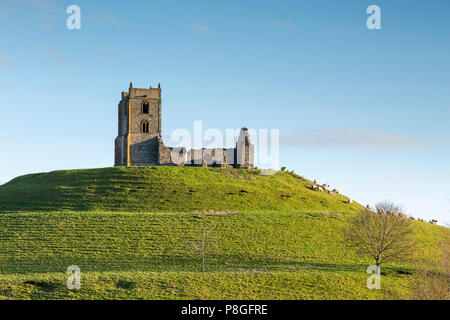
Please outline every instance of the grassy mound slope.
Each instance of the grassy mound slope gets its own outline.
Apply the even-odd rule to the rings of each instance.
[[[231,170],[215,168],[139,167],[60,171],[19,177],[0,187],[0,298],[41,299],[45,298],[104,299],[114,298],[179,299],[352,299],[408,298],[414,283],[414,265],[408,261],[393,263],[383,267],[382,290],[372,291],[365,287],[367,276],[365,272],[372,259],[358,256],[345,246],[341,230],[350,216],[362,207],[358,204],[347,204],[346,197],[311,191],[307,180],[286,172],[262,177],[257,170]],[[415,221],[416,255],[424,259],[436,259],[444,228]],[[69,265],[78,265],[82,272],[82,289],[70,292],[65,285],[67,277],[65,271]],[[200,238],[206,229],[205,272],[201,272]],[[201,210],[238,211],[231,215],[199,215],[192,212]]]
[[[261,176],[259,170],[245,170],[214,168],[174,167],[135,167],[125,168],[113,168],[82,170],[67,170],[21,176],[0,187],[0,212],[81,211],[174,212],[186,212],[198,210],[232,210],[249,211],[253,210],[304,209],[313,212],[321,212],[325,210],[351,212],[361,208],[357,203],[346,204],[347,197],[340,195],[334,197],[322,192],[316,192],[309,189],[310,182],[298,176],[285,172],[279,172],[275,175]]]
[[[365,289],[366,267],[373,262],[369,258],[358,257],[344,245],[341,232],[348,215],[287,211],[265,212],[242,213],[226,216],[200,216],[184,213],[42,213],[0,214],[0,296],[20,298],[138,298],[157,299],[161,298],[242,299],[360,299],[408,297],[414,282],[414,265],[408,261],[386,265],[383,290],[376,292]],[[417,254],[423,257],[437,257],[443,228],[416,222]],[[74,264],[80,266],[83,276],[81,292],[69,292],[65,286],[65,268]],[[205,272],[201,272],[200,238],[206,229]]]

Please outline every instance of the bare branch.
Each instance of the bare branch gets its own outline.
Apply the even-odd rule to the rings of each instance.
[[[414,244],[410,238],[412,231],[412,222],[407,218],[396,216],[402,211],[402,207],[386,201],[377,204],[376,209],[378,213],[373,212],[367,209],[362,210],[358,215],[349,222],[344,231],[344,235],[348,245],[357,249],[358,253],[363,254],[368,254],[375,260],[377,265],[381,264],[394,259],[399,258],[405,255],[410,251]]]

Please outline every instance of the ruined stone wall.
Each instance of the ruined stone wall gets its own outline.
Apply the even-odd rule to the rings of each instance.
[[[186,165],[195,166],[224,167],[244,168],[249,169],[254,168],[254,146],[251,142],[247,128],[243,128],[241,131],[235,148],[229,148],[225,149],[221,148],[213,148],[209,149],[205,148],[201,149],[192,149],[188,152],[187,157]]]
[[[230,160],[228,160],[229,152],[230,149],[216,148],[208,149],[204,148],[202,149],[191,149],[188,154],[188,165],[199,166],[224,167],[232,166],[234,161],[232,155]]]
[[[163,140],[159,139],[158,148],[158,163],[161,164],[167,165],[168,164],[172,164],[171,150],[170,148],[165,146],[162,141]]]
[[[228,166],[235,166],[236,158],[236,149],[234,148],[229,148],[225,150],[226,156],[226,162]]]

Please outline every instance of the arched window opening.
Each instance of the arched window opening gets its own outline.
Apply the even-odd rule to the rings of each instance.
[[[142,113],[145,114],[149,114],[149,102],[147,101],[145,101],[142,106]]]
[[[149,122],[147,120],[143,120],[141,124],[141,133],[149,133]]]

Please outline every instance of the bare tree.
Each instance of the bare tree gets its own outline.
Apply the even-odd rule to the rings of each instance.
[[[205,254],[209,254],[214,252],[214,247],[211,239],[207,239],[211,231],[211,229],[206,226],[202,226],[200,231],[200,235],[193,235],[194,241],[191,242],[191,245],[194,250],[199,251],[201,258],[201,272],[205,272]]]
[[[203,227],[202,234],[201,243],[201,247],[202,265],[202,272],[204,272],[205,268],[205,254],[206,236],[206,231]]]
[[[365,209],[359,212],[356,217],[350,220],[344,231],[344,236],[349,246],[356,248],[358,253],[365,255],[370,255],[375,261],[377,268],[377,274],[380,275],[380,265],[388,261],[407,255],[415,244],[411,241],[412,225],[411,220],[397,216],[401,211],[402,208],[388,201],[377,203],[376,208],[378,213]]]

